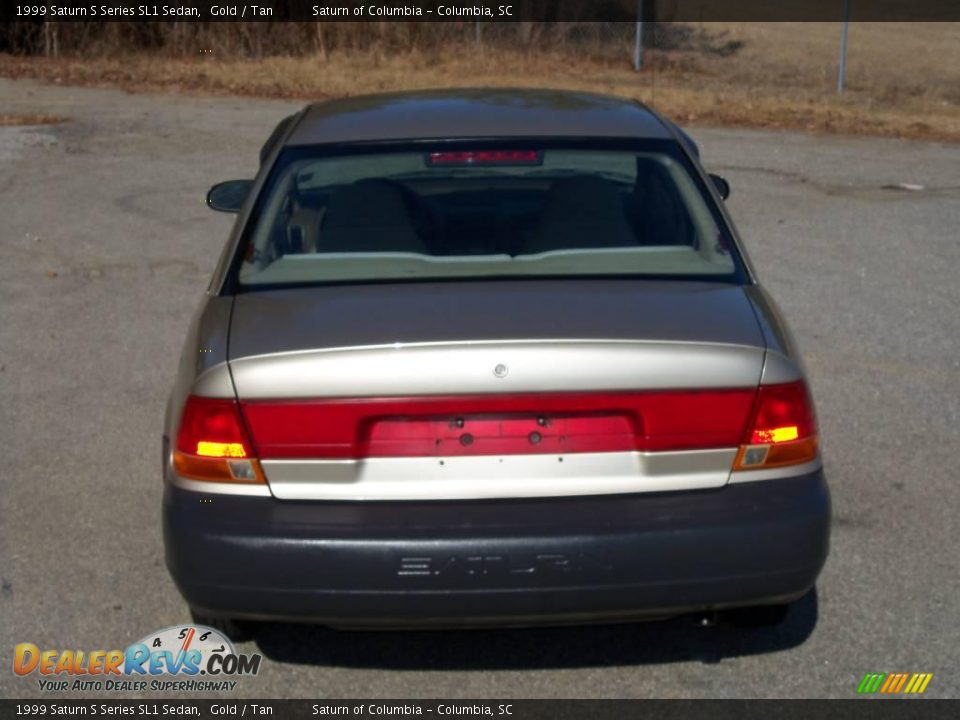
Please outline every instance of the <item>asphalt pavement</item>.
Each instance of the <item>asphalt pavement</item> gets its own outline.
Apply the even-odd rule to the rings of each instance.
[[[776,630],[703,629],[689,620],[579,628],[400,633],[352,633],[294,625],[268,625],[240,649],[265,655],[262,672],[241,682],[234,695],[256,697],[520,698],[525,697],[852,697],[864,672],[933,672],[927,696],[960,697],[960,475],[960,146],[745,130],[693,129],[708,167],[727,176],[734,191],[729,203],[760,277],[779,301],[803,349],[818,409],[834,510],[832,551],[816,592],[793,609],[786,625]],[[68,116],[65,125],[0,128],[0,663],[9,668],[15,642],[32,642],[44,648],[118,649],[156,629],[187,621],[186,609],[164,569],[160,531],[160,439],[163,410],[188,322],[233,221],[204,207],[204,192],[215,181],[254,174],[259,146],[280,117],[298,106],[278,101],[150,95],[0,80],[0,104],[6,113],[39,112]],[[0,670],[0,697],[39,696],[36,679],[22,679]]]

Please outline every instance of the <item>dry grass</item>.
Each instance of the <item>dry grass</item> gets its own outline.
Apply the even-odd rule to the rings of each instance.
[[[642,100],[683,123],[693,125],[730,125],[960,141],[960,24],[853,24],[849,36],[847,92],[839,97],[835,91],[839,26],[835,23],[710,23],[687,28],[704,40],[679,50],[648,49],[646,70],[638,74],[631,70],[627,46],[617,61],[589,58],[575,52],[506,50],[471,44],[447,45],[429,52],[339,51],[322,56],[272,57],[256,60],[228,58],[208,53],[174,58],[140,55],[48,60],[0,56],[0,76],[37,77],[58,83],[107,85],[134,91],[166,91],[292,98],[308,100],[400,89],[461,86],[540,86],[607,92]]]
[[[69,119],[61,116],[45,114],[10,114],[0,113],[0,126],[18,126],[37,125],[60,124],[68,121]]]

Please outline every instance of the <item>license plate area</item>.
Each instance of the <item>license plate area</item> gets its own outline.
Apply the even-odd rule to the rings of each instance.
[[[610,412],[606,413],[541,414],[470,414],[436,417],[395,417],[371,419],[361,436],[366,456],[448,456],[536,454],[554,454],[594,452],[628,451],[636,448],[635,431],[629,414]]]

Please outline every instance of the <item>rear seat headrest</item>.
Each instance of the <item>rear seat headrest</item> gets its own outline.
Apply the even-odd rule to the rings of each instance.
[[[415,230],[406,201],[400,188],[384,179],[363,179],[335,191],[328,200],[320,231],[318,252],[368,252],[383,251],[427,253],[426,246]]]
[[[522,251],[526,253],[536,253],[562,249],[636,246],[636,239],[624,215],[623,196],[616,184],[597,176],[584,175],[559,179],[554,182],[548,191],[543,214],[532,239]]]

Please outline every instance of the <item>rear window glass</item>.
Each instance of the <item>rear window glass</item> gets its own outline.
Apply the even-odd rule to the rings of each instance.
[[[417,280],[456,278],[656,275],[734,278],[740,270],[718,212],[676,145],[660,142],[647,149],[616,150],[551,147],[419,147],[415,150],[330,156],[307,148],[288,150],[281,157],[259,199],[242,254],[237,279],[245,286],[331,282]]]

